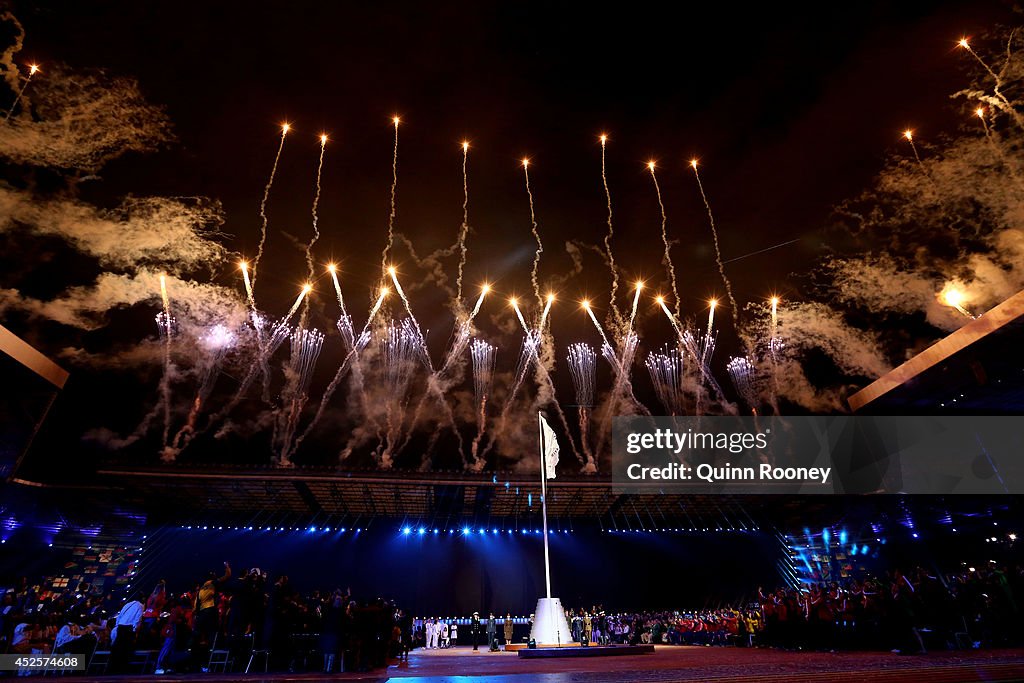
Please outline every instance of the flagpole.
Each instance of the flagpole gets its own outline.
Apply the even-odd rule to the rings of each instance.
[[[547,517],[546,510],[546,485],[547,471],[546,451],[544,441],[544,434],[542,420],[542,413],[538,410],[539,446],[540,444],[541,479],[542,489],[541,496],[545,570],[546,590],[546,595],[549,600],[551,595]]]

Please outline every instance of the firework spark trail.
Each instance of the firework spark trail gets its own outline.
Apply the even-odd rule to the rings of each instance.
[[[538,225],[536,220],[533,197],[529,181],[529,175],[528,171],[529,163],[529,159],[523,159],[522,163],[524,172],[525,184],[529,202],[532,233],[536,241],[537,245],[531,273],[531,282],[538,305],[543,305],[543,300],[540,291],[538,276],[540,259],[543,252],[543,246],[538,229]]]
[[[1001,109],[1009,113],[1019,127],[1024,128],[1024,121],[1014,105],[1011,102],[1002,92],[1001,87],[1003,80],[977,53],[970,45],[966,37],[957,42],[960,47],[967,50],[982,67],[983,67],[993,80],[993,91],[996,96],[1002,103]],[[1011,49],[1009,43],[1007,46],[1007,53]]]
[[[770,300],[771,311],[770,314],[769,339],[769,350],[774,354],[775,341],[778,336],[778,307],[780,300],[777,296],[773,296]]]
[[[172,445],[164,447],[161,458],[166,461],[173,461],[181,450],[191,441],[199,415],[214,387],[220,366],[227,352],[235,345],[237,338],[234,332],[221,324],[212,327],[209,332],[200,338],[200,347],[206,351],[199,361],[198,374],[199,379],[196,393],[186,422],[173,438]]]
[[[164,416],[163,443],[164,448],[169,445],[171,415],[170,386],[172,370],[171,360],[172,322],[170,311],[170,304],[165,275],[161,274],[159,278],[163,308],[164,322],[166,328],[164,336],[164,365],[163,376],[160,383],[161,401],[163,405]]]
[[[578,413],[581,445],[586,459],[586,467],[596,469],[596,463],[589,444],[589,414],[594,402],[594,392],[596,381],[596,353],[593,348],[583,342],[569,345],[567,359],[575,391]]]
[[[614,234],[612,201],[606,171],[606,144],[608,136],[603,134],[599,137],[601,145],[601,172],[603,188],[606,196],[607,212],[607,232],[604,239],[605,253],[607,258],[612,279],[610,298],[610,313],[615,324],[620,324],[620,315],[618,311],[616,298],[619,283],[618,278],[618,273],[611,244]]]
[[[520,322],[524,330],[528,335],[532,332],[525,319],[518,304],[518,300],[515,298],[510,299],[510,303],[515,311]]]
[[[422,330],[411,308],[411,305],[397,277],[397,270],[393,267],[389,267],[387,271],[391,277],[397,291],[409,316],[409,319],[417,334],[419,339],[419,343],[422,360],[428,372],[432,375],[434,374],[434,369]]]
[[[315,193],[311,211],[312,221],[313,235],[305,250],[305,256],[308,272],[308,280],[312,281],[314,277],[314,265],[312,251],[313,247],[320,237],[320,233],[318,227],[318,209],[321,193],[321,182],[324,156],[326,145],[328,138],[326,134],[320,136],[321,145],[316,176]]]
[[[462,297],[463,277],[467,256],[466,241],[469,227],[468,220],[468,153],[469,145],[468,141],[463,141],[462,146],[463,154],[462,171],[464,199],[463,204],[463,218],[459,233],[458,246],[460,253],[460,259],[458,264],[456,285],[457,289],[456,304],[459,310],[462,310]]]
[[[243,280],[247,298],[250,309],[255,316],[256,310],[252,285],[249,274],[248,263],[244,260],[240,262],[239,266],[243,276]]]
[[[546,302],[540,319],[539,328],[542,334],[543,334],[552,304],[555,298],[553,294],[549,294],[546,299]]]
[[[908,129],[904,131],[903,136],[908,142],[913,152],[914,157],[918,166],[922,173],[928,180],[935,190],[935,181],[929,170],[924,165],[914,141],[913,131]]]
[[[337,274],[337,267],[333,264],[329,264],[328,269],[335,291],[341,314],[337,323],[338,328],[344,339],[347,348],[351,348],[354,343],[354,331],[351,316],[348,314],[340,284]]]
[[[714,335],[713,337],[715,311],[717,307],[717,300],[711,299],[709,302],[709,311],[707,327],[704,337],[704,345],[701,350],[702,354],[701,363],[706,366],[709,365],[710,355],[714,347],[713,343]]]
[[[720,399],[724,401],[724,396],[719,385],[702,359],[705,355],[705,350],[710,343],[713,347],[713,340],[700,340],[687,330],[683,329],[679,322],[665,304],[663,297],[658,296],[656,300],[662,308],[672,325],[678,336],[678,341],[680,348],[686,351],[696,363],[701,377],[712,389]]]
[[[291,335],[291,353],[286,371],[287,383],[282,395],[284,405],[278,414],[275,423],[275,431],[279,432],[280,454],[277,463],[280,467],[291,465],[290,455],[295,434],[302,411],[308,399],[308,387],[314,367],[322,349],[324,335],[315,329],[309,330],[299,327]]]
[[[385,405],[386,425],[385,438],[379,449],[379,461],[383,468],[390,469],[400,449],[398,448],[404,429],[408,390],[416,365],[415,359],[421,353],[422,335],[410,317],[398,323],[391,322],[384,340],[382,357],[384,382],[390,399]]]
[[[607,337],[602,327],[594,314],[588,300],[584,300],[581,305],[587,313],[601,336],[604,345],[611,346]]]
[[[992,133],[992,129],[989,125],[986,119],[986,110],[980,107],[975,110],[975,114],[980,120],[982,124],[986,139],[992,149],[994,154],[999,161],[1006,169],[1018,186],[1024,185],[1016,166],[1008,159],[1004,151]]]
[[[361,332],[339,366],[334,376],[322,395],[315,415],[294,443],[289,457],[294,454],[320,421],[325,412],[326,408],[341,382],[348,372],[350,367],[354,367],[354,374],[359,371],[358,361],[359,355],[369,342],[371,337],[370,328],[385,299],[389,293],[388,288],[380,288],[377,300],[371,309],[366,322]],[[362,391],[361,371],[356,379],[360,391]],[[365,406],[365,396],[363,398]]]
[[[204,430],[221,420],[237,406],[260,373],[261,368],[267,368],[267,362],[285,340],[289,338],[291,334],[290,321],[301,304],[305,296],[312,290],[312,286],[308,284],[303,287],[286,316],[272,326],[267,337],[261,332],[257,332],[257,341],[255,362],[250,367],[232,398],[221,410],[210,418]],[[252,321],[253,325],[257,330],[266,324],[263,318],[259,316],[255,316]],[[265,379],[270,373],[264,373]]]
[[[261,348],[264,344],[263,333],[263,324],[255,303],[252,283],[249,273],[249,267],[247,262],[243,260],[240,264],[247,296],[250,311],[249,315],[257,338],[257,348]],[[263,392],[265,401],[269,400],[269,391],[270,369],[265,357],[259,356],[257,360],[260,364],[259,369],[263,378]]]
[[[478,422],[477,433],[471,445],[471,455],[473,459],[472,468],[476,470],[482,469],[483,464],[479,455],[479,446],[487,428],[487,416],[486,407],[491,393],[496,362],[496,355],[497,347],[481,339],[474,339],[471,345],[471,353],[474,383],[474,396],[478,411],[477,418]]]
[[[667,233],[667,218],[659,184],[655,172],[656,164],[652,161],[648,163],[648,168],[655,188],[661,215],[661,235],[664,248],[663,263],[667,270],[669,276],[675,304],[675,314],[678,319],[680,313],[680,300],[677,287],[676,274],[670,251],[671,245]]]
[[[733,357],[727,364],[727,370],[730,378],[739,396],[755,413],[759,402],[758,397],[759,393],[757,385],[758,378],[755,366],[748,357]]]
[[[731,283],[726,275],[721,255],[717,229],[714,220],[713,214],[702,184],[698,170],[698,163],[696,159],[692,159],[690,164],[695,176],[707,213],[715,247],[716,261],[720,275],[723,281],[730,304],[732,317],[735,330],[739,331],[738,316],[738,307],[732,291]]]
[[[30,82],[35,74],[40,71],[38,65],[32,64],[29,69],[29,75],[24,79],[24,83],[17,93],[15,98],[4,119],[5,123],[10,119],[17,105],[20,101]]]
[[[685,357],[679,349],[665,346],[660,353],[651,352],[645,362],[656,393],[660,402],[668,414],[674,416],[685,414],[685,391],[684,387]]]
[[[252,264],[251,290],[255,288],[258,266],[263,254],[267,236],[268,222],[266,207],[278,166],[286,136],[290,129],[290,125],[286,123],[281,126],[282,131],[279,144],[268,181],[265,187],[259,210],[261,221],[261,230],[257,253]]]
[[[636,316],[641,292],[643,288],[643,282],[637,281],[635,284],[635,293],[628,322],[627,333],[632,331]]]
[[[540,343],[540,337],[538,333],[527,328],[511,386],[510,390],[501,414],[503,423],[512,406],[525,379],[526,374],[537,355],[537,349]]]
[[[394,227],[396,215],[397,168],[398,156],[398,131],[400,119],[397,115],[392,119],[394,127],[394,143],[392,173],[393,176],[390,193],[390,209],[388,225],[387,241],[382,253],[382,259],[381,263],[382,271],[382,279],[387,270],[387,266],[388,254],[393,245],[394,237]]]

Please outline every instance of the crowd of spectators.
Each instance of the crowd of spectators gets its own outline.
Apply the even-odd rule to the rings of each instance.
[[[126,673],[136,651],[153,651],[155,673],[206,671],[211,668],[211,651],[218,650],[235,669],[246,669],[254,659],[260,670],[366,670],[384,667],[389,659],[408,653],[412,624],[403,611],[385,599],[357,600],[349,590],[317,591],[304,595],[293,588],[286,574],[272,580],[256,567],[237,577],[226,562],[222,572],[211,572],[181,592],[173,593],[162,580],[147,594],[139,592],[119,601],[112,594],[92,595],[85,583],[40,598],[40,590],[25,579],[5,592],[0,600],[0,652],[23,654],[81,654],[88,658],[95,652],[109,653],[105,673]]]
[[[384,667],[389,659],[404,657],[413,646],[440,647],[482,640],[481,644],[512,643],[515,623],[529,629],[528,618],[442,619],[414,619],[385,599],[357,600],[348,589],[300,594],[285,575],[272,579],[256,567],[237,577],[226,562],[223,571],[207,573],[184,591],[173,593],[162,580],[147,594],[137,593],[122,601],[111,594],[91,594],[87,583],[44,597],[25,578],[0,596],[0,652],[92,655],[96,651],[110,653],[106,673],[125,672],[136,650],[152,651],[157,672],[194,672],[210,669],[212,650],[225,654],[236,670],[243,670],[258,656],[261,670],[365,670]],[[592,644],[724,645],[817,650],[889,650],[900,653],[919,653],[931,649],[1018,646],[1024,643],[1024,569],[992,565],[980,568],[965,566],[958,572],[941,574],[920,568],[906,572],[895,570],[883,576],[761,591],[742,605],[705,610],[608,613],[600,606],[566,611],[573,642]],[[455,634],[458,622],[470,626],[463,641]]]
[[[1009,568],[992,563],[985,567],[964,566],[957,572],[942,574],[921,568],[906,572],[895,570],[877,578],[852,579],[765,591],[761,589],[750,601],[734,607],[692,611],[668,611],[608,614],[600,607],[567,611],[574,642],[605,643],[763,646],[795,650],[888,650],[902,654],[922,653],[934,649],[1016,646],[1024,644],[1024,567]]]

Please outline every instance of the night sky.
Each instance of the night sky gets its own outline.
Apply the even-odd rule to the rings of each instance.
[[[281,121],[292,123],[268,207],[271,232],[256,294],[264,308],[282,313],[306,276],[301,247],[311,234],[310,208],[321,131],[328,133],[316,260],[340,262],[347,296],[360,303],[377,278],[388,214],[393,114],[401,116],[396,230],[410,237],[421,255],[454,242],[462,215],[461,140],[469,139],[470,225],[467,292],[486,279],[504,295],[528,293],[533,247],[520,158],[531,157],[530,176],[544,249],[541,282],[570,270],[566,239],[599,244],[607,229],[597,136],[605,131],[616,232],[613,248],[624,273],[662,287],[660,215],[645,161],[657,160],[685,313],[701,318],[708,296],[722,296],[707,220],[688,160],[696,156],[720,232],[723,258],[740,302],[763,300],[773,292],[800,299],[803,273],[825,254],[831,207],[865,188],[892,152],[905,152],[899,133],[910,126],[922,142],[961,125],[965,114],[948,97],[965,83],[966,57],[953,49],[960,35],[980,35],[1015,16],[1000,2],[864,2],[797,10],[775,5],[691,4],[667,10],[663,3],[627,3],[613,10],[534,3],[249,3],[171,2],[16,3],[14,10],[28,33],[20,61],[61,62],[136,77],[149,100],[166,106],[177,140],[161,153],[123,157],[101,171],[102,181],[82,184],[83,199],[110,206],[126,195],[210,196],[224,202],[228,247],[251,258],[259,236],[258,204],[278,141]],[[583,272],[560,289],[562,299],[594,298],[598,307],[607,306],[608,271],[595,254],[586,251]],[[411,296],[437,355],[452,329],[442,295],[429,285]],[[594,342],[595,332],[569,300],[552,314],[556,339]],[[398,247],[394,256],[410,292],[417,288],[405,249]],[[334,316],[328,282],[321,282],[320,311]],[[652,316],[651,337],[669,338],[664,317]],[[729,260],[796,238],[797,243],[728,264]],[[214,279],[240,288],[236,271],[224,270]],[[510,316],[495,300],[485,307],[486,316]],[[366,312],[353,303],[359,322]]]

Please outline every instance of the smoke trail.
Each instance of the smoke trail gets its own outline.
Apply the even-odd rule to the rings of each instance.
[[[738,308],[733,293],[730,281],[726,275],[721,256],[717,230],[710,205],[701,182],[698,170],[698,164],[695,158],[691,163],[700,192],[705,205],[713,238],[716,257],[716,262],[730,302],[732,316],[735,330],[739,330],[738,317]]]
[[[198,373],[199,378],[198,385],[186,422],[177,433],[169,446],[165,446],[160,458],[165,461],[173,461],[177,456],[190,442],[194,434],[199,415],[212,392],[220,366],[226,354],[236,344],[237,336],[232,330],[221,324],[216,324],[208,332],[199,339],[200,345],[206,352],[199,362]]]
[[[675,314],[677,318],[680,316],[680,300],[677,287],[676,274],[670,252],[671,245],[667,233],[667,218],[659,186],[655,172],[655,166],[654,162],[649,162],[648,167],[656,192],[661,215],[661,234],[664,247],[663,263],[667,269],[670,280],[674,301]]]
[[[601,172],[603,188],[606,196],[607,210],[607,233],[604,239],[605,251],[612,279],[610,298],[610,312],[612,319],[618,326],[621,322],[616,300],[618,285],[618,273],[611,245],[611,241],[614,235],[612,203],[606,171],[606,146],[607,136],[603,134],[600,136],[601,148]]]
[[[529,163],[529,159],[524,159],[522,163],[523,165],[526,189],[529,201],[532,233],[536,241],[537,245],[531,273],[531,281],[538,304],[542,306],[543,302],[540,291],[538,277],[539,264],[543,248],[537,225],[534,208],[533,195],[530,187],[528,169]]]
[[[256,283],[257,271],[260,260],[262,257],[267,236],[268,220],[266,212],[266,207],[271,189],[276,173],[283,148],[285,138],[290,129],[290,125],[286,123],[282,125],[282,130],[279,145],[274,160],[269,178],[265,187],[259,210],[261,221],[261,230],[257,253],[252,264],[251,284],[253,291]]]
[[[313,281],[314,277],[314,265],[312,253],[313,247],[320,237],[320,233],[318,227],[318,209],[321,193],[321,181],[323,164],[327,135],[321,135],[320,139],[321,143],[321,147],[316,176],[316,187],[314,199],[311,212],[312,218],[313,237],[306,247],[305,256],[308,272],[308,281]]]
[[[390,210],[388,224],[387,242],[382,253],[381,270],[382,268],[382,278],[386,271],[387,265],[388,254],[393,245],[394,235],[394,226],[396,215],[397,166],[398,154],[398,131],[400,120],[396,115],[393,119],[394,129],[394,144],[392,170],[393,175],[390,193]]]
[[[15,98],[4,119],[5,124],[9,120],[33,77],[39,70],[39,66],[32,64],[28,75],[25,79],[21,87],[18,91]]]
[[[308,398],[307,390],[315,364],[321,352],[324,335],[315,329],[308,330],[298,327],[291,336],[291,351],[288,364],[285,369],[286,385],[282,392],[282,408],[277,412],[274,428],[273,441],[279,445],[277,464],[282,467],[291,465],[290,455],[293,441],[299,418]]]
[[[169,443],[169,437],[171,416],[170,393],[170,384],[172,371],[171,360],[172,320],[170,310],[169,297],[166,284],[166,276],[162,274],[159,276],[163,309],[163,322],[165,326],[164,343],[164,370],[160,385],[161,401],[163,405],[164,415],[163,444],[166,448]]]
[[[469,142],[462,142],[463,154],[462,171],[464,198],[463,205],[463,219],[460,229],[458,241],[458,245],[460,252],[460,259],[458,265],[456,287],[457,287],[456,304],[459,311],[463,310],[462,295],[463,275],[467,257],[467,252],[466,241],[469,227],[468,222],[468,173],[467,169],[468,161],[468,154]]]
[[[367,321],[359,335],[339,366],[320,400],[317,411],[314,416],[300,436],[296,440],[291,451],[292,455],[296,452],[301,444],[310,434],[324,415],[326,408],[341,382],[346,375],[353,363],[357,364],[359,359],[358,355],[366,346],[369,342],[371,337],[370,328],[388,293],[387,288],[381,288],[378,298],[370,311]],[[352,325],[349,320],[348,325]]]

